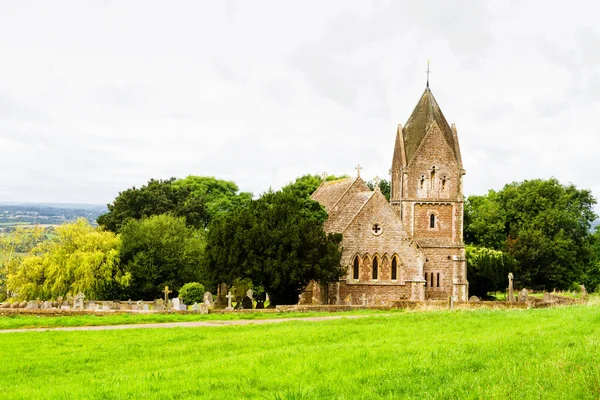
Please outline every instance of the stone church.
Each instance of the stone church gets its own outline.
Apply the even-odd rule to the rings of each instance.
[[[377,187],[372,192],[360,176],[360,167],[356,177],[323,182],[311,197],[322,204],[330,215],[324,226],[327,232],[343,233],[342,265],[347,266],[347,273],[340,281],[327,284],[311,283],[301,297],[300,304],[381,304],[398,300],[448,299],[449,295],[460,301],[467,301],[468,289],[463,232],[463,197],[462,182],[464,174],[456,127],[448,124],[428,85],[404,127],[398,125],[391,167],[391,195],[389,202]]]

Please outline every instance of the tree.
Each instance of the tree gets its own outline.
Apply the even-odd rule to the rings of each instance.
[[[220,180],[211,177],[189,176],[185,179],[151,180],[145,185],[139,188],[134,187],[121,192],[112,203],[107,205],[109,212],[98,217],[98,224],[114,232],[120,232],[121,227],[130,219],[138,220],[146,217],[168,213],[180,217],[184,217],[187,225],[191,227],[206,229],[213,218],[236,207],[242,206],[252,198],[251,193],[238,193],[238,188],[233,182]]]
[[[191,282],[183,285],[179,291],[179,296],[185,304],[199,303],[203,302],[204,297],[205,289],[203,285],[197,282]]]
[[[391,190],[390,182],[388,180],[382,179],[379,183],[379,187],[381,192],[388,201],[390,200],[390,196]],[[365,184],[372,190],[374,190],[375,186],[373,181],[369,181]]]
[[[43,228],[39,226],[20,226],[8,234],[0,235],[0,301],[5,300],[9,295],[6,286],[8,275],[16,269],[19,263],[19,259],[22,254],[31,251],[34,247],[48,238],[48,232]]]
[[[308,174],[298,178],[292,183],[285,185],[282,189],[282,191],[288,193],[292,193],[300,198],[309,198],[321,184],[323,182],[323,178],[318,175],[314,175]],[[325,181],[329,181],[347,178],[349,177],[346,175],[337,176],[333,175],[328,175]]]
[[[184,218],[164,214],[152,216],[139,220],[129,220],[121,229],[122,246],[121,251],[121,261],[126,272],[131,275],[131,284],[126,294],[132,298],[151,299],[160,297],[164,286],[168,286],[177,292],[185,283],[198,281],[199,275],[199,267],[205,242],[204,232],[187,226]]]
[[[516,262],[511,256],[503,252],[483,247],[479,247],[471,245],[466,245],[466,252],[467,264],[468,270],[467,274],[469,281],[469,294],[483,297],[487,296],[487,292],[504,291],[508,284],[508,272],[516,273]]]
[[[318,202],[299,197],[291,190],[278,192],[268,192],[259,199],[251,202],[247,208],[239,209],[216,220],[208,233],[205,262],[205,275],[215,287],[220,282],[225,282],[231,285],[236,278],[249,278],[255,287],[263,287],[269,295],[273,305],[297,303],[299,295],[311,280],[327,282],[339,279],[344,272],[340,264],[341,253],[340,244],[342,238],[340,234],[326,234],[323,230],[323,223],[328,216]]]
[[[119,259],[120,239],[113,233],[92,227],[85,219],[81,218],[75,222],[59,226],[55,230],[56,236],[37,245],[21,258],[13,271],[9,272],[7,282],[7,289],[21,299],[36,299],[47,300],[80,292],[93,299],[102,299],[110,297],[128,285],[130,276],[120,268]]]
[[[590,241],[591,259],[585,269],[582,281],[586,288],[590,292],[600,292],[600,226],[596,226],[595,231],[590,237]]]
[[[589,229],[596,216],[592,210],[596,202],[589,190],[579,190],[573,185],[562,186],[555,178],[545,180],[534,180],[508,184],[500,192],[491,191],[485,196],[472,196],[468,198],[465,210],[465,242],[505,252],[516,259],[519,269],[519,274],[515,276],[517,284],[538,289],[569,289],[573,282],[580,282],[583,277],[584,270],[590,261]]]

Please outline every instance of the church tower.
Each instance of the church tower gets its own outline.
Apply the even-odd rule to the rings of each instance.
[[[456,126],[448,124],[428,85],[404,127],[398,125],[391,172],[391,192],[390,203],[408,231],[427,257],[424,267],[425,299],[446,299],[451,295],[462,301],[466,301],[468,294],[468,283],[466,279],[466,266],[463,236],[463,221],[464,207],[462,181],[465,172],[463,168],[457,134]]]

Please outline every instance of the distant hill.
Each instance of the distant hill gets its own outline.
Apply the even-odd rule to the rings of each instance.
[[[29,225],[33,224],[48,225],[58,225],[81,218],[87,219],[91,224],[95,225],[98,216],[108,211],[105,205],[92,204],[52,203],[16,203],[0,202],[0,230],[4,230],[19,225]]]

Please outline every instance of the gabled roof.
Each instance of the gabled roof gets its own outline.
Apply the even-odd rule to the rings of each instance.
[[[333,232],[342,233],[360,211],[365,206],[375,193],[374,191],[366,191],[364,192],[360,192],[354,195],[341,213],[333,220],[328,220],[326,224],[326,230],[329,232]]]
[[[318,202],[325,207],[326,211],[329,212],[354,182],[355,178],[345,178],[341,179],[323,182],[311,196],[312,199]]]
[[[451,128],[446,120],[429,87],[427,87],[404,127],[402,131],[407,164],[409,164],[429,130],[435,122],[442,132],[445,139],[456,156],[456,147],[454,141],[454,136]]]

